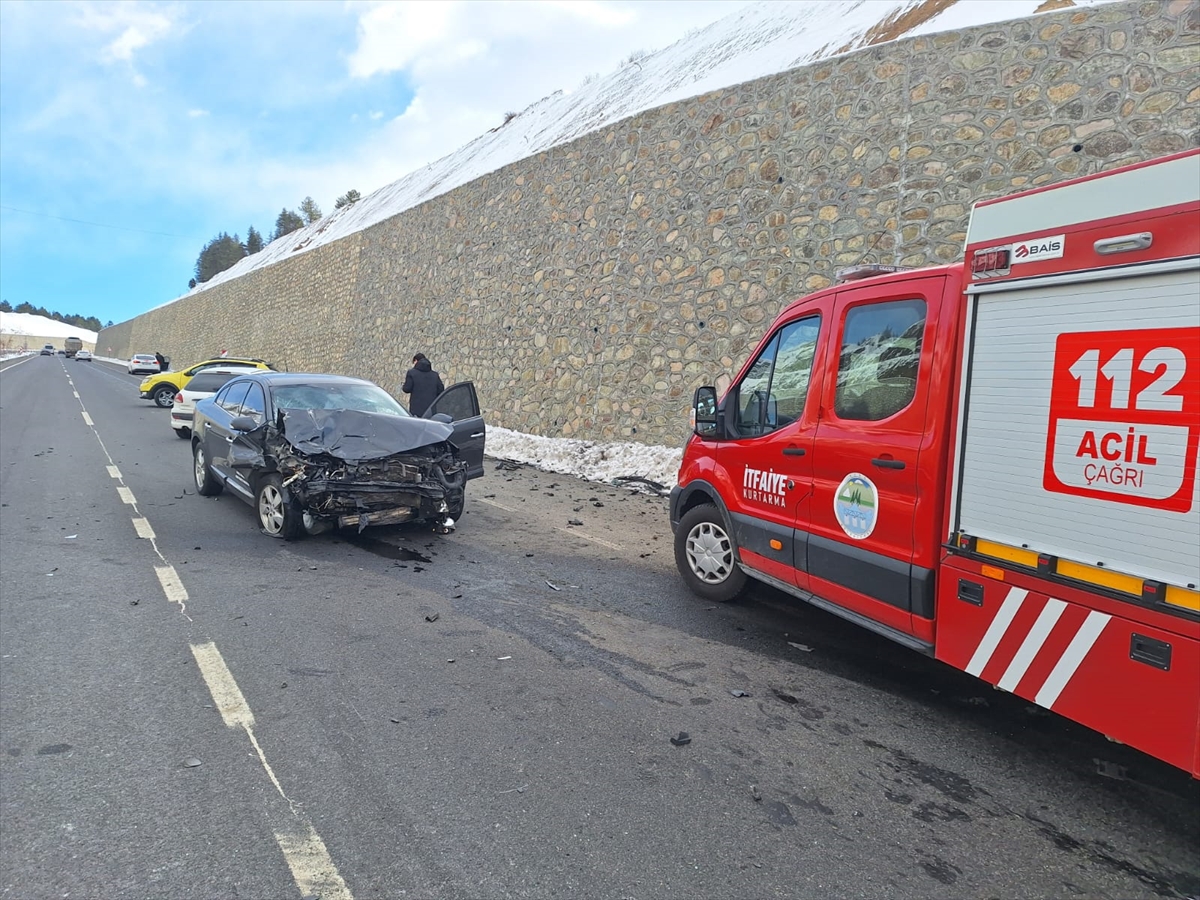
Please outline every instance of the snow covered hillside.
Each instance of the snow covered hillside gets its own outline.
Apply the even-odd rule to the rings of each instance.
[[[195,289],[199,291],[364,229],[509,164],[570,141],[648,109],[891,40],[1024,17],[1068,6],[1098,5],[1109,0],[841,0],[768,0],[750,5],[668,47],[632,60],[610,75],[592,80],[569,92],[559,91],[532,104],[517,116],[448,155],[303,228],[282,237]]]

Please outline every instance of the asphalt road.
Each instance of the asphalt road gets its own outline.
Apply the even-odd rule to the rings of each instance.
[[[467,512],[452,536],[406,526],[284,543],[259,534],[252,509],[233,498],[196,496],[187,442],[175,438],[164,411],[136,397],[136,378],[105,364],[32,356],[0,368],[0,898],[82,897],[247,898],[711,897],[1086,898],[1185,897],[1200,894],[1200,792],[1188,776],[765,587],[738,604],[711,606],[688,594],[674,570],[665,499],[494,462],[468,489]]]

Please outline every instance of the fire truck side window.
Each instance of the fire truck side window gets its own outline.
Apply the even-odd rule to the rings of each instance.
[[[922,300],[902,300],[851,307],[846,315],[839,361],[835,406],[836,417],[844,420],[877,421],[893,416],[908,406],[915,396],[919,363],[926,315],[926,303]]]
[[[820,327],[820,316],[811,316],[789,324],[782,329],[754,362],[738,387],[736,429],[738,434],[749,437],[766,434],[792,423],[803,413]]]

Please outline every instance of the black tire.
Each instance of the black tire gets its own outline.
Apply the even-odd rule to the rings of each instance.
[[[736,598],[746,586],[747,576],[737,564],[737,548],[733,538],[727,531],[722,515],[714,505],[705,504],[695,507],[684,514],[675,533],[674,548],[677,567],[690,590],[702,598],[712,602],[727,602]]]
[[[190,429],[184,428],[173,428],[173,430],[176,434],[178,438],[183,439],[188,439],[190,436]]]
[[[201,442],[197,440],[193,446],[193,452],[194,464],[193,468],[195,485],[198,493],[203,496],[209,497],[219,495],[223,490],[223,486],[214,476],[207,462]]]
[[[447,515],[457,523],[461,518],[463,514],[465,506],[465,488],[462,494],[455,502],[447,504],[448,510]]]
[[[169,408],[173,406],[174,397],[178,391],[173,385],[167,384],[161,384],[153,388],[151,394],[151,398],[159,408]]]
[[[304,534],[303,516],[294,502],[288,497],[278,474],[265,475],[260,481],[255,492],[255,507],[263,533],[271,537],[286,540],[295,540]]]

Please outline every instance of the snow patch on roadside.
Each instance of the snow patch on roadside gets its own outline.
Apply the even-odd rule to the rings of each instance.
[[[682,449],[631,442],[602,442],[537,436],[488,425],[486,439],[486,455],[493,458],[505,459],[527,464],[546,471],[575,476],[586,480],[610,483],[616,478],[633,476],[656,482],[668,488],[675,486],[682,457]]]

